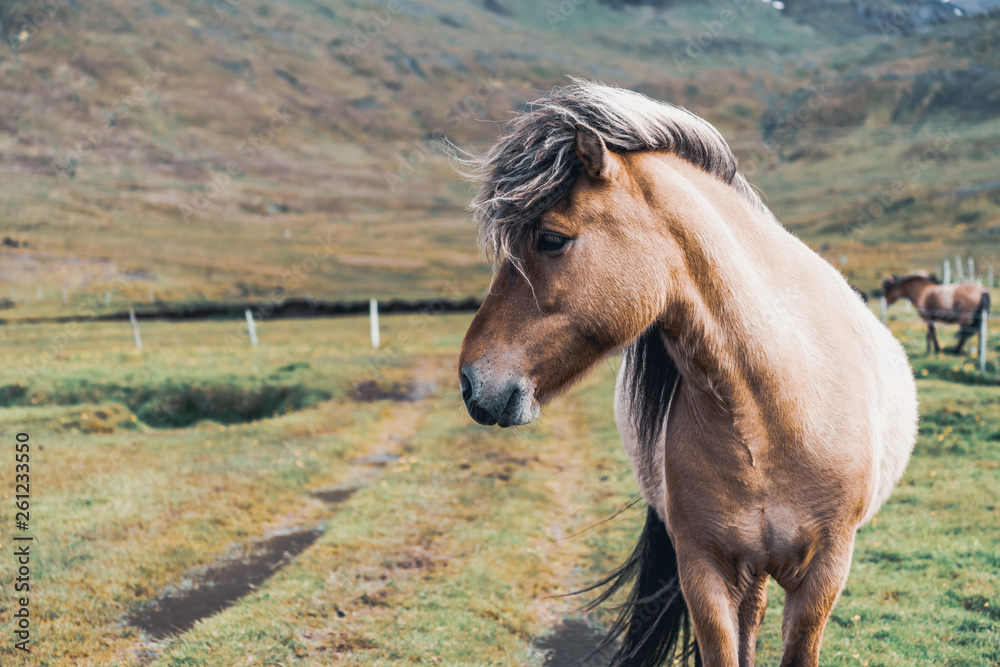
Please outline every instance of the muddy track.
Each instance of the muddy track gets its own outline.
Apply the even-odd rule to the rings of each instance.
[[[612,649],[609,649],[593,654],[604,638],[605,633],[580,620],[567,620],[556,628],[555,632],[536,643],[536,648],[546,653],[544,667],[605,667],[611,663]]]
[[[157,597],[125,617],[128,623],[143,630],[148,640],[136,647],[141,663],[156,659],[165,646],[160,640],[180,636],[192,629],[199,621],[216,615],[254,592],[313,545],[337,518],[335,507],[350,502],[355,494],[390,473],[398,474],[410,440],[422,429],[431,413],[421,399],[426,396],[439,396],[452,379],[452,360],[442,357],[421,361],[412,370],[414,383],[424,387],[419,396],[364,396],[369,400],[383,400],[385,408],[380,419],[349,455],[341,484],[303,490],[302,502],[260,529],[263,537],[232,546],[223,558],[183,575],[178,582],[163,589]],[[586,560],[589,550],[584,539],[568,537],[594,523],[585,508],[596,497],[599,473],[584,463],[589,457],[579,457],[581,447],[587,447],[587,427],[579,400],[569,398],[553,408],[546,427],[552,431],[542,451],[524,453],[533,463],[552,472],[546,485],[551,501],[550,511],[539,517],[539,539],[530,546],[567,577],[563,585],[541,593],[525,612],[534,615],[552,630],[537,640],[534,647],[545,654],[544,665],[554,667],[584,664],[590,667],[601,667],[609,663],[606,654],[581,663],[598,645],[604,633],[571,614],[584,599],[554,599],[549,595],[565,593],[589,582],[577,581],[570,573]],[[385,613],[381,607],[362,605],[351,613]],[[498,458],[495,465],[515,465],[521,458]],[[360,601],[377,600],[377,591]]]
[[[144,644],[136,653],[143,665],[155,659],[160,651],[159,641],[188,632],[200,621],[223,611],[256,590],[316,542],[326,531],[326,522],[310,521],[319,515],[324,520],[336,520],[330,513],[333,508],[349,501],[354,494],[386,474],[388,467],[400,459],[403,445],[422,425],[426,412],[419,404],[420,398],[434,394],[448,370],[448,364],[428,360],[414,369],[415,383],[426,390],[390,407],[363,451],[348,461],[350,481],[341,485],[308,490],[301,505],[277,519],[261,538],[231,546],[227,553],[214,562],[183,575],[179,582],[165,587],[158,596],[126,616],[125,622],[144,631],[153,642]],[[326,510],[315,508],[316,503],[324,505]]]

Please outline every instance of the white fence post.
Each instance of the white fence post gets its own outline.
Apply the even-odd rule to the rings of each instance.
[[[976,277],[975,270],[974,257],[970,256],[967,261],[968,261],[968,275],[970,281],[975,281]]]
[[[251,344],[254,348],[258,346],[258,339],[256,325],[251,311],[248,307],[245,311],[245,315],[248,329],[248,332]]]
[[[963,271],[963,264],[961,260],[960,255],[955,255],[955,269],[956,277],[955,275],[956,282],[961,282],[964,280]]]
[[[370,322],[371,344],[374,349],[379,349],[380,345],[380,333],[378,307],[377,299],[373,298],[370,301]]]
[[[981,373],[986,373],[986,357],[988,333],[988,312],[984,310],[982,313],[979,336],[979,353],[980,369]]]
[[[883,324],[887,324],[887,308],[888,306],[886,297],[884,295],[880,297],[880,319]]]
[[[942,275],[943,284],[951,284],[951,277],[950,262],[947,258],[943,262],[943,277]]]
[[[137,349],[141,354],[142,350],[142,343],[139,329],[134,309],[130,307],[129,311],[129,315],[134,341]]]
[[[991,264],[988,268],[987,277],[988,287],[992,289],[994,286],[994,269]]]

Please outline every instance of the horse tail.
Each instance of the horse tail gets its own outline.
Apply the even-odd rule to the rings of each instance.
[[[983,317],[990,312],[991,304],[991,298],[989,292],[984,291],[982,295],[972,322],[970,327],[974,332],[978,332],[980,329]]]
[[[631,590],[608,634],[593,653],[599,654],[612,647],[621,640],[610,664],[614,667],[657,667],[664,664],[685,665],[693,658],[695,667],[700,667],[701,661],[697,645],[691,636],[688,610],[680,587],[676,552],[665,525],[653,508],[648,506],[645,526],[634,550],[625,562],[603,580],[584,590],[590,590],[607,586],[595,600],[586,605],[585,610],[589,612],[626,586],[631,586]]]

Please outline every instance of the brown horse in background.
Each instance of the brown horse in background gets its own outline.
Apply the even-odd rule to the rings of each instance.
[[[956,346],[947,352],[961,355],[963,346],[971,335],[979,333],[983,316],[989,313],[991,302],[990,294],[984,286],[968,282],[946,285],[941,284],[935,276],[925,271],[919,271],[903,276],[889,276],[884,279],[882,287],[887,303],[891,305],[904,296],[912,302],[927,325],[927,352],[931,352],[932,344],[935,354],[941,351],[934,322],[960,324],[959,336]]]
[[[836,270],[781,226],[736,168],[736,159],[718,131],[694,114],[629,91],[579,81],[532,104],[485,156],[468,160],[481,185],[472,206],[497,270],[490,291],[466,333],[459,363],[459,385],[469,413],[478,423],[505,427],[534,421],[543,403],[565,390],[607,355],[624,349],[616,389],[616,420],[642,494],[649,507],[640,543],[598,600],[630,583],[633,591],[607,641],[622,637],[614,664],[650,666],[691,656],[708,667],[744,667],[754,662],[756,636],[766,608],[766,583],[771,576],[787,591],[782,628],[782,666],[817,666],[824,627],[847,579],[857,529],[873,517],[903,472],[916,436],[916,388],[902,347],[862,302]],[[688,618],[694,626],[695,647],[687,643]]]

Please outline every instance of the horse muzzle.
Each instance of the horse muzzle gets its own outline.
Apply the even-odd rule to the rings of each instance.
[[[540,406],[534,398],[533,384],[525,377],[491,378],[489,373],[482,372],[473,364],[466,364],[460,371],[460,385],[463,399],[471,417],[480,424],[488,426],[495,425],[505,428],[510,426],[523,425],[532,421],[539,415]]]

